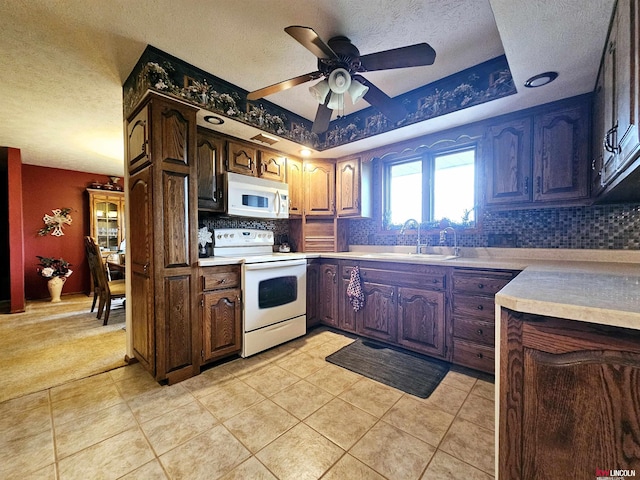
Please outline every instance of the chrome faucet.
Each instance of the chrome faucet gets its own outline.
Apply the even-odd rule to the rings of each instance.
[[[417,230],[417,235],[416,254],[420,254],[421,244],[421,230],[420,224],[417,220],[413,219],[408,219],[403,225],[400,231],[400,235],[404,235],[406,229],[410,224],[414,224]]]
[[[457,245],[457,234],[456,230],[452,227],[449,226],[440,231],[440,245],[445,245],[446,241],[446,236],[447,232],[453,232],[454,236],[454,256],[458,257],[459,255],[460,257],[460,249]]]

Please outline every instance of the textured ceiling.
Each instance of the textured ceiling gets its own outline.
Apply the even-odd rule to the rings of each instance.
[[[24,163],[115,175],[123,175],[122,97],[121,86],[147,43],[249,91],[316,70],[316,59],[282,30],[289,25],[311,26],[325,40],[336,35],[347,35],[363,54],[427,41],[438,52],[434,66],[369,73],[365,76],[392,97],[505,53],[518,90],[518,94],[324,152],[322,156],[337,156],[515,110],[592,91],[614,0],[406,0],[219,0],[213,3],[194,0],[29,0],[0,2],[3,27],[0,31],[0,81],[2,126],[0,130],[0,145],[21,148]],[[266,99],[312,120],[316,107],[305,84]],[[522,84],[530,76],[547,70],[557,70],[561,75],[552,85],[537,89],[523,89]],[[227,121],[228,132],[240,136],[251,133]],[[296,146],[283,143],[275,146],[289,152]]]

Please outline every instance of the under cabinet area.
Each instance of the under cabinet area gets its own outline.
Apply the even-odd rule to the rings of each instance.
[[[452,276],[453,344],[453,362],[465,366],[490,373],[495,373],[495,294],[505,286],[517,273],[513,272],[467,269],[455,268]]]
[[[594,472],[613,470],[640,470],[640,331],[572,320],[522,313],[503,308],[501,312],[499,419],[499,471],[501,480],[540,478],[540,474],[552,468],[554,478],[594,478]]]
[[[200,268],[201,294],[200,304],[202,311],[202,359],[203,363],[241,352],[242,340],[241,280],[240,265],[225,266],[209,267]]]

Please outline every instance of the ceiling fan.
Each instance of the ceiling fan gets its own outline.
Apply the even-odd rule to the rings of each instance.
[[[320,82],[312,86],[309,90],[319,103],[312,129],[313,133],[322,133],[327,130],[334,109],[342,109],[344,105],[344,93],[349,92],[353,103],[362,98],[373,106],[378,108],[381,113],[394,122],[402,120],[408,114],[402,105],[388,96],[359,73],[363,72],[430,65],[435,61],[436,53],[432,47],[426,43],[420,43],[361,56],[359,51],[346,36],[335,36],[325,43],[312,28],[303,26],[288,26],[285,31],[318,58],[318,70],[248,93],[247,100],[254,100],[276,93],[312,80],[323,78]]]

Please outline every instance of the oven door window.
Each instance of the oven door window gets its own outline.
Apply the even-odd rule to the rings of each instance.
[[[298,294],[297,290],[298,280],[296,276],[282,276],[275,278],[268,279],[259,282],[258,293],[258,303],[259,309],[266,309],[281,306],[296,301]]]

